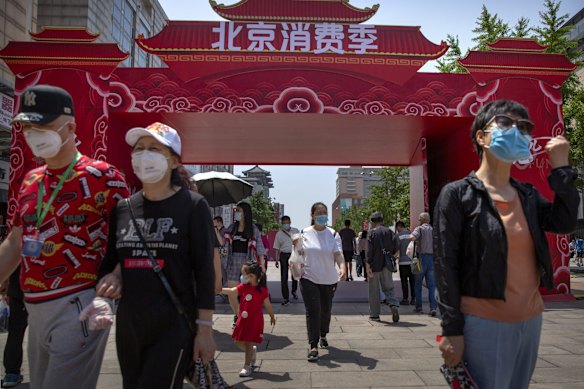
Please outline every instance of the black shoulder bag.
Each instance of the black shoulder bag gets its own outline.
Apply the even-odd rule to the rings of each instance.
[[[376,233],[382,251],[384,266],[388,268],[391,272],[395,272],[394,273],[398,271],[396,262],[396,258],[390,253],[386,250],[383,243],[382,235],[379,231],[379,233]]]
[[[202,389],[212,388],[223,389],[230,388],[223,379],[220,373],[215,361],[211,360],[208,365],[204,365],[200,356],[195,363],[194,359],[190,361],[185,377],[189,384],[195,388]],[[170,298],[180,315],[184,317],[193,335],[196,335],[196,326],[188,317],[184,308],[171,286],[161,267],[156,261],[146,243],[146,241],[136,220],[131,203],[130,198],[126,198],[126,203],[130,212],[130,216],[135,229],[144,249],[147,253],[154,272],[157,274]]]

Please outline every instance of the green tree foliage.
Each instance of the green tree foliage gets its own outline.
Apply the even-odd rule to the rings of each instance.
[[[573,27],[569,26],[562,27],[569,18],[569,14],[558,15],[561,1],[556,2],[552,0],[545,0],[544,4],[545,10],[539,12],[541,26],[534,28],[535,37],[540,43],[548,46],[546,53],[558,53],[567,55],[570,59],[574,59],[577,54],[576,52],[577,42],[569,39],[567,35]]]
[[[396,220],[402,220],[407,225],[409,225],[410,202],[409,197],[409,170],[405,167],[387,167],[380,170],[379,174],[381,178],[381,183],[370,187],[370,196],[365,199],[363,206],[359,207],[353,207],[342,213],[341,217],[336,222],[333,227],[339,229],[343,228],[343,224],[346,219],[351,220],[351,225],[356,231],[360,230],[363,221],[368,221],[371,214],[376,211],[382,212],[384,216],[384,225],[391,226]]]
[[[511,34],[512,37],[519,38],[528,38],[530,33],[532,29],[529,25],[530,21],[528,18],[522,17],[517,21],[517,22]]]
[[[460,65],[458,61],[462,55],[458,36],[454,36],[448,33],[447,38],[447,43],[450,48],[446,54],[442,59],[437,59],[437,68],[440,72],[447,73],[466,73],[466,69]]]
[[[563,109],[565,130],[566,136],[571,145],[571,159],[573,164],[582,170],[584,163],[584,87],[573,72],[563,86]],[[582,58],[583,53],[577,49],[578,43],[574,40],[569,39],[568,34],[573,26],[563,26],[569,18],[568,14],[558,15],[561,1],[545,0],[544,5],[544,11],[539,12],[540,18],[540,27],[533,29],[539,42],[548,46],[545,52],[563,54],[573,61]],[[578,180],[579,189],[584,191],[584,181]]]
[[[484,51],[488,49],[487,43],[491,43],[502,37],[507,37],[509,34],[509,25],[501,19],[497,14],[492,15],[483,3],[481,14],[476,21],[477,27],[471,31],[476,34],[472,40],[477,44],[473,49],[474,50]]]
[[[277,230],[279,227],[275,220],[274,214],[274,210],[272,202],[270,199],[266,199],[261,191],[259,191],[252,194],[247,200],[251,205],[254,223],[258,223],[262,224],[264,233],[270,230]]]

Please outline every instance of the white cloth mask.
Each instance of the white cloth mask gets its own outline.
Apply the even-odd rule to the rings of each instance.
[[[41,158],[46,159],[55,157],[59,152],[63,145],[64,145],[68,142],[70,138],[63,142],[59,133],[70,122],[67,122],[55,131],[39,129],[33,127],[24,131],[25,140],[34,155]]]
[[[159,182],[163,178],[167,171],[169,166],[167,159],[163,154],[146,150],[145,150],[132,153],[132,163],[133,171],[142,183],[154,183]]]

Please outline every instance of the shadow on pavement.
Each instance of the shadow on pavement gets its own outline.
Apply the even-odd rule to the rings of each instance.
[[[317,363],[321,366],[324,366],[331,369],[342,367],[341,364],[334,362],[354,363],[360,366],[364,367],[368,370],[373,370],[377,365],[377,360],[373,358],[363,356],[360,352],[354,350],[342,349],[330,346],[327,348],[328,354],[319,356],[320,358]]]
[[[266,372],[258,371],[254,371],[253,376],[239,384],[235,384],[233,388],[248,388],[244,384],[247,382],[258,380],[264,380],[275,383],[286,382],[291,380],[290,374],[288,372],[280,374],[275,374]]]
[[[427,327],[427,324],[408,322],[400,321],[403,319],[403,315],[398,323],[394,323],[393,321],[388,321],[382,320],[376,323],[382,324],[386,326],[399,327],[406,328],[423,327]]]

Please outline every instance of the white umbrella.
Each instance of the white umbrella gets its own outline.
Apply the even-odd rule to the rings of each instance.
[[[213,207],[236,203],[243,199],[248,197],[252,194],[253,186],[247,182],[227,172],[220,172],[213,171],[209,172],[196,174],[191,178],[197,183],[198,192],[206,198],[210,206]]]

